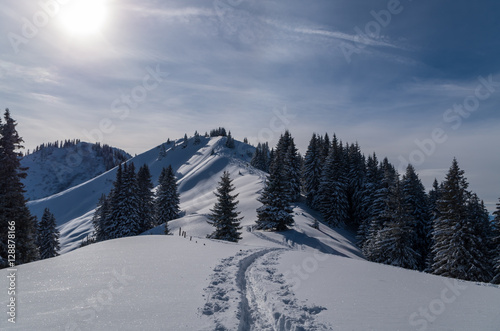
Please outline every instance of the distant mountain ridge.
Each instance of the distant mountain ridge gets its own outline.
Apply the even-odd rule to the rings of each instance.
[[[27,174],[29,175],[23,181],[26,191],[25,196],[31,200],[35,200],[47,197],[61,192],[67,189],[85,182],[113,168],[120,163],[130,159],[132,156],[124,151],[105,144],[82,142],[78,140],[43,144],[37,147],[34,152],[24,156],[21,162],[22,167],[28,167]]]

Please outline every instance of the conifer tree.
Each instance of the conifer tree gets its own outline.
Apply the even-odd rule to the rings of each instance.
[[[294,222],[292,214],[292,209],[290,205],[290,200],[289,187],[286,181],[286,177],[284,171],[284,164],[283,157],[280,150],[277,149],[272,163],[270,167],[270,173],[266,181],[265,187],[258,201],[264,204],[256,210],[258,218],[256,222],[256,228],[259,230],[266,230],[283,231],[288,229]]]
[[[267,142],[262,144],[260,143],[259,142],[257,146],[250,162],[252,166],[258,169],[266,172],[269,171],[269,147]]]
[[[347,222],[354,228],[359,228],[362,219],[364,214],[363,209],[363,186],[365,178],[365,174],[366,170],[365,165],[365,158],[361,153],[359,145],[357,144],[352,144],[347,148],[346,146],[347,158],[347,170],[346,174],[347,180],[347,197],[348,203]]]
[[[492,226],[492,247],[493,265],[494,263],[493,270],[493,276],[492,283],[496,284],[500,284],[500,199],[496,206],[496,210],[493,212],[494,218]]]
[[[107,221],[105,226],[102,227],[102,232],[103,230],[107,239],[111,239],[118,238],[118,230],[119,222],[118,220],[123,218],[124,216],[121,209],[121,205],[125,203],[124,199],[121,192],[122,192],[123,170],[121,163],[118,167],[115,180],[113,183],[113,187],[110,193],[108,198],[109,202],[109,212]]]
[[[175,176],[172,168],[169,164],[168,168],[163,168],[159,178],[159,186],[157,191],[156,206],[156,225],[165,224],[165,234],[169,234],[168,221],[178,218],[180,213],[179,204],[180,203]]]
[[[363,186],[360,195],[361,195],[360,202],[361,203],[360,210],[360,224],[357,235],[358,242],[360,247],[363,248],[368,237],[370,226],[374,212],[373,213],[374,208],[375,194],[380,187],[382,183],[383,174],[380,171],[378,165],[378,160],[376,155],[374,152],[373,156],[369,156],[366,162],[365,179],[364,177]]]
[[[329,153],[331,145],[328,133],[325,133],[324,137],[320,137],[319,145],[320,147],[320,152],[321,158],[320,156],[321,164],[323,164],[325,163]]]
[[[300,196],[301,186],[301,161],[299,158],[295,144],[293,138],[287,129],[284,134],[281,135],[276,148],[276,153],[280,154],[282,158],[283,168],[285,178],[288,185],[288,192],[290,201],[293,202],[298,200]]]
[[[265,171],[261,161],[262,159],[261,152],[262,154],[261,148],[262,150],[261,143],[258,143],[251,160],[250,163],[252,166],[258,169]]]
[[[411,164],[407,166],[406,172],[402,180],[402,188],[404,195],[406,204],[410,210],[410,213],[414,221],[414,224],[408,224],[415,234],[415,241],[412,248],[419,254],[420,258],[418,265],[418,270],[425,270],[427,258],[431,248],[430,228],[431,228],[428,202],[428,198],[424,187],[415,171],[414,167]]]
[[[232,136],[230,130],[227,136],[226,144],[225,144],[227,148],[235,148],[235,142],[233,137]]]
[[[22,155],[21,151],[23,141],[16,130],[17,122],[10,116],[10,112],[7,108],[4,115],[5,124],[0,121],[0,235],[2,239],[0,242],[0,268],[11,266],[8,262],[8,255],[14,255],[14,248],[9,248],[7,237],[8,239],[9,228],[15,228],[15,265],[26,263],[39,259],[39,253],[36,244],[36,219],[31,214],[26,205],[27,201],[23,195],[25,191],[21,180],[27,176],[26,169],[21,167],[20,162]]]
[[[430,217],[431,220],[435,219],[439,217],[438,202],[441,198],[441,187],[438,182],[436,178],[433,183],[432,189],[429,191],[428,198],[428,206]]]
[[[139,170],[137,174],[138,193],[140,204],[140,214],[142,217],[141,228],[140,232],[143,232],[153,227],[155,222],[154,219],[154,198],[152,178],[149,168],[145,163]]]
[[[262,144],[262,163],[264,166],[264,171],[269,172],[269,169],[272,157],[268,142],[266,142]]]
[[[141,203],[139,193],[139,188],[136,175],[134,162],[129,165],[125,164],[123,173],[122,186],[122,190],[121,194],[124,200],[120,207],[122,210],[122,217],[118,221],[119,230],[118,233],[118,237],[134,236],[142,233],[145,226],[144,223],[143,215],[141,215]]]
[[[470,192],[467,203],[469,216],[470,228],[474,234],[477,241],[476,255],[479,262],[485,275],[485,279],[491,280],[493,272],[494,265],[492,253],[492,227],[489,213],[484,204],[484,201],[480,200],[476,193]]]
[[[315,209],[318,207],[315,203],[317,201],[317,197],[321,180],[321,150],[319,146],[320,142],[316,134],[313,134],[308,146],[305,156],[302,178],[303,191],[305,192],[307,205]]]
[[[428,235],[429,245],[430,248],[427,253],[426,264],[424,271],[431,273],[434,257],[432,248],[434,245],[433,237],[434,239],[433,229],[433,225],[440,216],[438,206],[438,202],[441,198],[442,187],[435,178],[432,188],[429,192],[428,197],[429,221],[429,231]]]
[[[209,216],[209,224],[215,227],[215,231],[211,234],[207,236],[209,238],[237,242],[241,239],[241,229],[240,222],[243,219],[237,216],[241,213],[236,211],[236,206],[240,203],[236,199],[239,194],[231,194],[235,189],[234,185],[233,185],[228,172],[224,171],[220,181],[216,190],[214,193],[217,198],[217,200]]]
[[[284,159],[285,167],[285,173],[287,174],[287,178],[289,186],[290,194],[290,198],[292,202],[298,201],[300,197],[301,189],[301,173],[302,161],[294,142],[292,137],[285,153],[285,161]]]
[[[389,195],[387,199],[387,206],[383,216],[386,220],[382,229],[377,232],[370,255],[372,261],[401,267],[414,270],[418,268],[419,264],[419,253],[413,249],[416,236],[414,225],[415,222],[410,209],[403,189],[398,180],[394,185],[389,188]]]
[[[459,168],[457,160],[455,158],[443,184],[442,197],[438,202],[440,217],[433,222],[433,262],[432,269],[434,274],[466,280],[481,281],[489,281],[491,277],[488,266],[484,263],[487,259],[483,249],[485,244],[482,240],[482,235],[477,233],[478,228],[476,219],[471,219],[470,211],[468,204],[469,193],[467,180],[464,176],[464,171]]]
[[[199,133],[196,131],[195,130],[194,137],[194,143],[192,144],[197,145],[199,145],[201,143],[201,139]]]
[[[343,159],[344,157],[342,143],[338,141],[335,135],[334,135],[331,148],[322,170],[321,181],[319,188],[318,198],[319,202],[318,203],[319,209],[322,214],[325,221],[331,226],[337,226],[344,225],[347,219],[348,202],[346,192],[345,164]]]
[[[140,213],[140,207],[139,190],[136,177],[134,164],[127,165],[125,162],[123,166],[119,166],[111,195],[110,204],[110,215],[108,231],[109,239],[133,236],[141,233],[143,221],[142,215]]]
[[[110,215],[111,211],[110,204],[110,199],[104,194],[102,194],[98,202],[96,210],[93,216],[92,221],[94,228],[95,240],[98,242],[110,239],[110,232],[111,222]]]
[[[373,199],[370,214],[366,238],[362,247],[362,250],[366,257],[372,261],[377,261],[379,251],[376,249],[378,233],[385,227],[386,223],[390,221],[390,193],[394,188],[398,180],[398,176],[394,168],[385,157],[383,161],[380,165],[380,169],[378,171],[382,178],[380,183],[373,195]]]
[[[45,208],[42,218],[39,224],[38,237],[38,242],[40,255],[40,259],[44,259],[54,257],[59,255],[60,246],[59,243],[59,239],[60,233],[56,226],[55,216],[51,213],[49,209]]]

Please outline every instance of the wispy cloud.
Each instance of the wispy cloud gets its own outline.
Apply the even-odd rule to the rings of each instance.
[[[296,25],[274,19],[264,18],[263,22],[281,30],[291,33],[301,34],[312,37],[318,37],[324,39],[333,39],[341,41],[346,41],[369,46],[397,48],[402,49],[402,47],[390,42],[388,37],[380,37],[376,39],[372,38],[361,38],[359,35],[346,33],[341,31],[336,31],[322,27],[318,27],[311,24],[311,26],[296,26]]]
[[[147,4],[136,5],[136,4],[129,3],[122,5],[123,9],[142,15],[146,17],[155,17],[165,19],[187,18],[192,17],[209,17],[215,15],[214,11],[210,9],[197,7],[170,8],[147,7]]]

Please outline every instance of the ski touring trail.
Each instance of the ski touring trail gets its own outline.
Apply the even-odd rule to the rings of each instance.
[[[294,331],[311,330],[333,330],[331,326],[320,323],[315,320],[315,316],[327,308],[307,304],[296,299],[291,285],[287,283],[283,274],[277,272],[275,267],[284,248],[242,250],[235,255],[224,259],[214,268],[214,272],[210,277],[210,284],[205,290],[206,302],[200,312],[208,321],[209,326],[203,329],[204,331],[213,330],[221,331],[228,330],[272,330],[279,331],[290,330]]]

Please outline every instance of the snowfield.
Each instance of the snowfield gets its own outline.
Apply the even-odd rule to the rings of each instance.
[[[343,330],[500,330],[500,289],[496,286],[459,281],[399,268],[367,262],[355,244],[354,235],[343,229],[331,229],[321,224],[318,230],[310,226],[318,215],[301,204],[294,206],[295,226],[288,231],[276,233],[257,231],[252,227],[256,219],[257,198],[263,187],[264,173],[248,165],[253,147],[238,142],[235,149],[224,148],[225,138],[202,139],[201,144],[193,146],[191,139],[186,149],[179,140],[175,149],[170,145],[164,158],[158,159],[159,147],[131,159],[137,167],[148,163],[155,183],[163,167],[171,164],[177,174],[183,217],[168,223],[173,235],[163,235],[163,225],[139,236],[112,240],[77,249],[81,239],[92,231],[91,220],[95,205],[101,193],[108,193],[115,176],[115,169],[61,193],[29,203],[32,212],[39,216],[46,206],[55,214],[62,237],[63,254],[58,257],[19,266],[16,272],[16,324],[10,323],[6,313],[0,321],[0,329],[27,330]],[[213,192],[224,170],[229,171],[239,197],[238,210],[242,212],[242,239],[238,244],[206,239],[206,235],[214,230],[205,220],[216,200]],[[1,302],[7,312],[9,280],[9,270],[0,270]]]
[[[227,243],[197,238],[175,236],[150,235],[112,240],[82,248],[55,258],[19,266],[17,271],[18,283],[16,324],[8,323],[5,315],[1,323],[2,329],[25,330],[498,330],[500,319],[498,312],[500,301],[500,290],[492,286],[463,282],[321,252],[303,246],[299,249],[279,247],[273,242],[262,241],[262,246]],[[7,288],[7,271],[2,269],[2,287]],[[6,291],[2,291],[2,305],[7,306]]]

